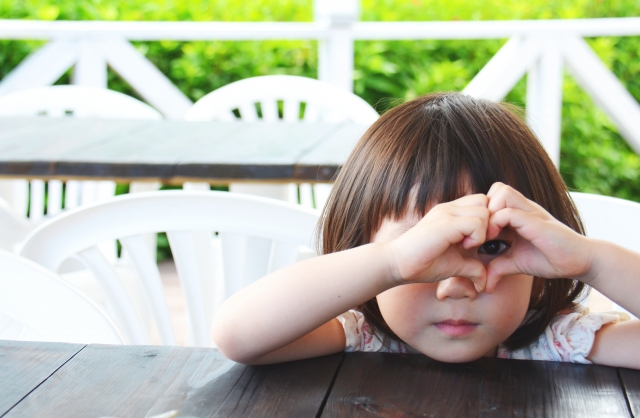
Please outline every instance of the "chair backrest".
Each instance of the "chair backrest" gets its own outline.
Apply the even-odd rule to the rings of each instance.
[[[640,204],[635,202],[613,197],[584,193],[572,192],[570,194],[577,207],[586,230],[587,236],[612,242],[640,253],[640,212]],[[624,310],[619,305],[613,305],[615,310]]]
[[[186,113],[185,118],[192,121],[218,120],[223,121],[236,121],[240,119],[244,121],[285,122],[291,123],[304,122],[326,122],[330,123],[349,122],[369,125],[376,121],[379,116],[375,109],[357,95],[328,83],[305,77],[285,75],[270,75],[249,78],[234,82],[217,89],[198,100]],[[230,191],[280,198],[295,203],[299,202],[304,206],[321,208],[326,204],[332,185],[322,184],[281,185],[275,188],[271,185],[244,183],[230,184]]]
[[[152,107],[130,96],[111,90],[93,87],[70,85],[51,86],[39,87],[15,92],[0,96],[0,116],[6,117],[17,116],[79,117],[88,118],[139,119],[162,119],[162,115]]]
[[[378,117],[378,113],[364,100],[352,93],[325,82],[305,77],[282,75],[269,75],[250,78],[234,82],[213,91],[194,103],[185,116],[186,120],[215,120],[230,121],[237,120],[234,110],[238,112],[243,121],[257,121],[261,119],[270,122],[282,121],[287,122],[336,122],[348,121],[364,124],[372,124]],[[261,108],[259,113],[256,104]],[[304,103],[304,110],[300,106]]]
[[[610,241],[640,253],[640,213],[640,203],[612,197],[585,193],[570,192],[571,196],[577,206],[586,229],[587,236]]]
[[[0,339],[10,340],[118,344],[123,342],[122,337],[114,325],[102,311],[83,296],[67,285],[54,273],[31,261],[13,254],[0,250],[0,326]]]
[[[152,107],[130,96],[110,90],[93,87],[70,85],[55,85],[24,90],[0,96],[0,117],[27,116],[100,118],[162,120],[162,115]],[[46,211],[47,216],[55,215],[62,210],[64,195],[64,208],[71,208],[94,201],[102,200],[115,194],[115,183],[110,181],[68,181],[64,184],[58,180],[45,181],[41,180],[26,181],[22,180],[3,180],[0,189],[3,197],[23,216],[27,216],[27,207],[29,207],[29,219],[34,223],[40,222],[44,217]],[[17,242],[19,237],[14,237],[13,241]]]
[[[154,232],[166,232],[186,300],[190,329],[189,343],[200,346],[211,346],[210,327],[214,310],[227,296],[272,271],[296,262],[301,246],[313,248],[313,238],[319,215],[317,211],[271,199],[232,193],[211,191],[184,191],[176,190],[122,195],[105,202],[66,212],[40,225],[26,239],[20,254],[54,271],[69,257],[77,256],[84,262],[100,283],[109,303],[113,306],[118,323],[134,343],[148,343],[141,322],[114,269],[95,245],[106,240],[118,239],[131,260],[151,307],[162,344],[176,344],[156,262],[147,249],[142,235]],[[215,274],[221,266],[223,275]]]

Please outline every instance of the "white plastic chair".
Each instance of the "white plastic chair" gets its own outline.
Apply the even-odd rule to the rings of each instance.
[[[213,191],[183,191],[177,190],[123,195],[101,203],[66,212],[37,227],[25,241],[21,254],[54,271],[69,257],[78,256],[96,277],[109,303],[109,310],[134,344],[147,344],[151,341],[131,299],[124,288],[116,270],[108,262],[96,246],[101,241],[118,239],[129,254],[149,305],[162,344],[175,345],[176,341],[156,262],[147,251],[141,235],[159,231],[167,232],[173,256],[186,300],[187,315],[189,319],[189,343],[198,346],[211,346],[210,325],[214,310],[227,296],[272,271],[295,262],[299,256],[301,246],[312,248],[314,231],[320,215],[317,211],[280,201],[253,196]],[[222,247],[220,252],[213,248],[218,242]],[[221,261],[215,258],[215,254],[220,254]]]
[[[15,211],[4,199],[0,198],[0,248],[11,251],[15,250],[14,246],[18,242],[23,240],[31,230],[31,224],[20,214]]]
[[[5,251],[0,250],[0,326],[0,339],[7,340],[117,344],[123,344],[122,337],[114,325],[102,311],[83,296],[61,281],[56,274],[31,261]]]
[[[640,204],[635,202],[613,197],[584,193],[572,192],[570,194],[578,209],[585,227],[587,236],[612,242],[625,247],[633,251],[640,253],[640,208]],[[613,302],[607,303],[614,310],[626,310]],[[597,292],[594,296],[598,298],[606,298]]]
[[[237,121],[235,110],[243,121],[286,122],[291,123],[308,122],[322,122],[337,123],[347,121],[367,125],[372,124],[379,116],[375,110],[359,96],[328,83],[304,77],[283,75],[270,75],[245,79],[224,86],[208,94],[196,102],[187,113],[185,119],[193,121],[215,120],[226,121]],[[301,204],[312,207],[315,199],[315,207],[323,208],[332,186],[319,183],[312,188],[310,184],[301,184],[299,189],[295,184],[285,185],[269,185],[250,183],[233,183],[229,186],[231,191],[272,197],[297,203],[299,190]]]
[[[110,90],[92,87],[69,85],[59,85],[28,89],[0,96],[0,117],[36,116],[127,119],[146,119],[157,120],[163,118],[160,113],[148,105],[127,95]],[[50,216],[59,213],[63,208],[63,182],[58,180],[51,180],[46,183],[48,200],[45,206],[45,180],[2,180],[0,186],[0,195],[11,204],[18,213],[27,216],[27,205],[29,204],[29,219],[34,223],[41,221],[45,215]],[[71,208],[113,196],[115,192],[115,183],[110,181],[66,181],[64,208]]]

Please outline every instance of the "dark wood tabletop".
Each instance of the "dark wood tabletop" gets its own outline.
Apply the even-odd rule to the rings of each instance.
[[[344,353],[314,359],[267,366],[244,366],[228,360],[215,349],[157,346],[117,346],[30,342],[0,341],[0,417],[250,417],[579,417],[640,417],[640,371],[602,366],[536,361],[508,360],[488,358],[465,364],[448,364],[436,362],[421,355],[406,355],[371,353]]]
[[[337,124],[303,123],[294,124],[280,123],[152,121],[31,117],[27,118],[0,118],[0,177],[79,179],[112,179],[125,181],[158,180],[165,182],[204,181],[225,183],[230,181],[309,182],[326,182],[331,180],[345,161],[354,145],[367,127],[348,123]]]

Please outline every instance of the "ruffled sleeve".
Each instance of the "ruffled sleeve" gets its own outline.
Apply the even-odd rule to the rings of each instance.
[[[346,339],[345,352],[352,352],[356,351],[369,352],[386,352],[407,353],[406,347],[401,343],[394,341],[382,341],[377,337],[365,319],[363,314],[356,310],[350,310],[337,317],[344,329]]]
[[[598,312],[590,313],[588,309],[583,307],[579,307],[573,312],[557,315],[537,340],[529,346],[511,352],[500,346],[498,352],[498,357],[505,358],[558,361],[588,364],[592,363],[587,358],[594,344],[596,332],[604,325],[630,320],[629,314],[622,312]]]

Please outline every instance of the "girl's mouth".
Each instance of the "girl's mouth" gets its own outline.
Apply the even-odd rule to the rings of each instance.
[[[437,329],[446,334],[452,336],[462,336],[468,334],[472,332],[477,328],[478,324],[463,320],[446,320],[435,324],[434,325]]]

